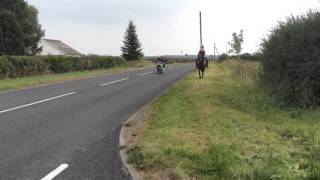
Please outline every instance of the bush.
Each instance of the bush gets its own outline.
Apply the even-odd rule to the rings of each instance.
[[[48,65],[49,66],[49,70],[54,73],[61,73],[68,72],[72,71],[74,66],[75,66],[76,60],[77,59],[73,57],[59,56],[48,56],[44,57],[45,61]]]
[[[253,53],[252,56],[252,60],[255,61],[262,61],[262,56],[263,56],[261,52],[255,52],[257,53]]]
[[[218,61],[221,62],[225,60],[229,59],[229,55],[225,53],[223,55],[222,53],[219,57]]]
[[[249,53],[245,53],[240,55],[240,58],[244,60],[255,61],[260,61],[261,59],[261,53],[257,53],[259,52],[251,54]]]
[[[0,79],[4,79],[8,77],[11,70],[13,66],[12,65],[9,60],[5,57],[0,56]]]
[[[12,65],[12,67],[9,74],[10,77],[23,77],[35,75],[40,75],[46,73],[48,69],[47,65],[40,57],[24,56],[9,56],[8,59]]]
[[[240,58],[246,60],[252,60],[253,57],[252,56],[250,53],[244,53],[240,55]]]
[[[103,56],[90,55],[92,56],[73,57],[61,56],[47,56],[45,61],[49,64],[49,68],[52,72],[57,73],[61,73],[73,71],[82,71],[87,70],[104,69],[109,68],[117,66],[121,66],[126,64],[126,62],[123,58],[119,57]]]
[[[273,29],[268,38],[264,40],[262,47],[263,59],[262,63],[263,67],[263,72],[262,79],[264,84],[269,86],[276,92],[286,105],[291,106],[311,107],[310,106],[320,105],[320,42],[320,12],[316,11],[311,11],[304,16],[296,17],[290,17],[284,22],[279,23],[277,27]]]

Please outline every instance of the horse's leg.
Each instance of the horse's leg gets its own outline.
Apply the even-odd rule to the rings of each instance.
[[[205,69],[205,67],[202,75],[202,78],[204,78]]]
[[[202,71],[202,80],[204,78],[205,66]]]

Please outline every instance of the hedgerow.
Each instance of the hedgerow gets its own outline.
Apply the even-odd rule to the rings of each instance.
[[[62,73],[76,71],[94,70],[99,69],[104,69],[113,67],[118,66],[122,66],[126,65],[126,61],[122,57],[102,56],[96,56],[92,55],[90,56],[73,57],[69,56],[0,56],[0,79],[11,78],[18,78],[29,76],[48,74],[58,73]]]
[[[262,82],[273,90],[286,105],[291,106],[310,107],[320,105],[320,12],[316,11],[309,11],[306,15],[295,17],[290,17],[284,22],[279,23],[278,26],[273,29],[267,39],[265,39],[262,45],[263,60],[262,63],[263,67]]]

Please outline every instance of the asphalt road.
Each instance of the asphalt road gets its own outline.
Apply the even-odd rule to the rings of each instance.
[[[182,64],[180,65],[171,65],[163,75],[158,75],[153,72],[155,68],[140,69],[136,71],[103,76],[87,79],[3,93],[0,93],[0,179],[9,180],[20,180],[55,179],[73,179],[77,180],[86,179],[110,180],[125,179],[131,179],[122,173],[122,164],[119,157],[118,142],[121,125],[128,117],[159,94],[194,68],[192,64]]]

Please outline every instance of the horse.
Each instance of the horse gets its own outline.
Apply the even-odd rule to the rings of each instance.
[[[199,79],[203,79],[204,78],[204,74],[205,70],[208,65],[208,61],[207,61],[206,57],[198,57],[197,61],[197,65],[196,63],[199,73]]]

